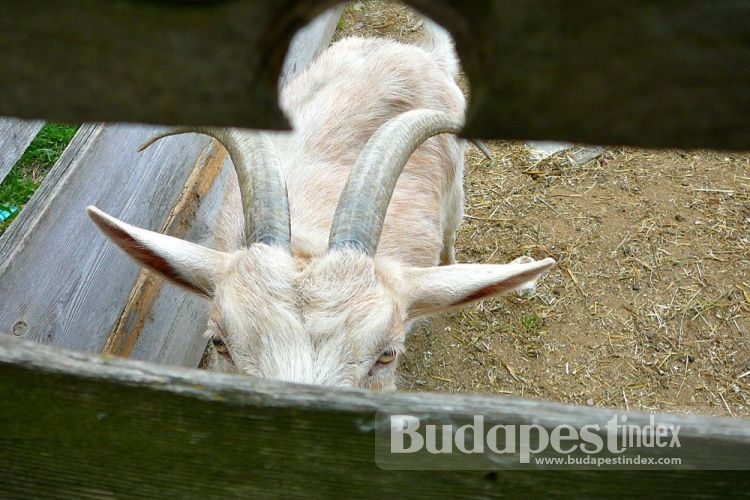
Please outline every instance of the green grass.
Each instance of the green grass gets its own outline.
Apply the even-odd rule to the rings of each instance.
[[[521,326],[523,333],[529,336],[537,335],[541,328],[544,321],[537,314],[532,313],[525,315],[521,318]]]
[[[11,217],[0,222],[0,234],[3,233],[37,189],[50,169],[55,163],[78,129],[78,125],[71,125],[55,123],[48,123],[40,131],[24,153],[11,170],[0,185],[0,210],[9,211],[12,206],[18,209]]]

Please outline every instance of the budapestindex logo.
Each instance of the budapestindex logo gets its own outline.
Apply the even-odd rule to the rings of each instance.
[[[647,423],[633,424],[628,422],[628,415],[615,414],[604,423],[593,423],[576,426],[566,424],[549,427],[538,424],[502,424],[486,425],[484,415],[474,415],[473,421],[461,424],[425,422],[415,415],[380,415],[381,423],[387,417],[389,426],[379,426],[376,441],[377,462],[381,467],[390,469],[465,468],[482,468],[488,466],[515,468],[526,466],[559,467],[583,466],[588,467],[616,466],[647,467],[673,467],[681,465],[679,425],[656,423],[653,414]]]

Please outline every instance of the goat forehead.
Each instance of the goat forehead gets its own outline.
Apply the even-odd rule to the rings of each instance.
[[[397,298],[389,286],[380,279],[372,261],[355,264],[343,262],[323,265],[311,271],[311,275],[299,290],[305,326],[315,342],[345,342],[355,358],[364,359],[402,336],[399,319],[401,315]]]
[[[372,259],[353,252],[335,252],[302,263],[291,259],[289,255],[279,256],[271,254],[265,249],[244,251],[232,262],[216,297],[220,317],[228,333],[245,337],[274,337],[269,339],[257,338],[243,338],[248,348],[258,348],[296,344],[303,348],[307,342],[313,348],[325,346],[330,353],[346,351],[345,346],[355,346],[349,350],[360,356],[373,344],[385,342],[384,334],[394,331],[393,325],[399,316],[395,297],[390,288],[382,283]]]
[[[310,265],[300,280],[298,286],[299,305],[304,313],[306,321],[316,324],[323,324],[327,322],[340,323],[331,327],[347,330],[363,322],[380,324],[390,322],[395,298],[389,288],[381,282],[371,259],[361,256],[353,258],[324,258]]]

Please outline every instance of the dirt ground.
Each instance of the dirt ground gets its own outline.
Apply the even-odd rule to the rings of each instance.
[[[496,159],[492,166],[474,147],[469,150],[466,168],[466,216],[457,241],[459,262],[505,263],[521,255],[556,258],[559,265],[541,280],[536,296],[523,299],[512,296],[490,301],[438,318],[412,332],[400,369],[402,390],[511,394],[553,401],[637,410],[750,417],[750,154],[712,151],[641,150],[608,146],[605,156],[575,167],[563,153],[533,165],[524,143],[489,142]],[[369,1],[349,4],[341,21],[337,37],[352,35],[386,36],[404,41],[418,40],[423,35],[419,16],[409,9],[389,2]]]

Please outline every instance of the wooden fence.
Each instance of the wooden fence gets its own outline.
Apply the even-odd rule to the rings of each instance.
[[[451,31],[472,89],[465,133],[470,137],[562,140],[581,143],[750,149],[750,46],[746,37],[750,6],[746,0],[629,0],[600,0],[589,2],[573,0],[404,0],[408,4],[430,16]],[[102,120],[170,124],[196,123],[282,129],[287,124],[276,103],[276,86],[286,47],[296,29],[339,0],[195,0],[191,1],[135,0],[28,0],[5,3],[0,21],[0,90],[0,115],[78,122]]]
[[[196,497],[327,496],[448,495],[462,498],[531,493],[717,496],[750,492],[750,474],[730,471],[750,468],[750,421],[657,414],[655,422],[680,426],[685,469],[641,471],[500,471],[490,462],[473,471],[385,471],[376,466],[376,435],[387,413],[417,414],[430,421],[464,422],[476,413],[486,415],[489,423],[537,424],[548,430],[558,425],[605,424],[614,411],[499,397],[372,393],[290,385],[163,366],[196,367],[204,348],[205,306],[202,301],[167,285],[127,260],[89,223],[83,208],[91,203],[134,224],[211,246],[213,221],[230,162],[216,142],[198,135],[169,138],[138,154],[137,147],[161,128],[113,123],[83,124],[42,185],[0,241],[0,363],[0,497]],[[566,2],[489,0],[468,3],[408,0],[452,29],[473,85],[473,102],[467,132],[477,136],[532,137],[605,143],[613,141],[649,145],[750,147],[750,43],[747,37],[747,2],[602,2],[565,11]],[[66,2],[29,0],[5,6],[0,26],[0,62],[0,114],[47,119],[206,123],[279,127],[285,124],[275,105],[276,74],[284,80],[303,68],[329,41],[342,10],[329,11],[296,35],[282,64],[290,34],[333,1],[142,2],[134,0]],[[29,144],[43,122],[0,119],[0,181]],[[56,48],[74,40],[82,48],[76,62]],[[672,58],[694,64],[672,73],[658,65]],[[633,80],[617,79],[638,60],[648,62]],[[553,98],[558,87],[573,88],[567,102]],[[649,415],[628,413],[631,424],[646,424]],[[616,97],[626,112],[619,116],[606,104]],[[547,44],[561,46],[542,58],[538,49]],[[607,45],[626,55],[608,60]],[[669,450],[651,449],[652,457],[669,457]],[[721,476],[696,469],[723,469]],[[503,96],[516,95],[511,107]],[[48,92],[38,92],[45,78]]]
[[[750,480],[747,470],[704,471],[695,469],[747,469],[750,427],[746,421],[717,418],[656,415],[656,424],[680,425],[680,442],[686,459],[684,470],[569,470],[565,471],[497,470],[498,464],[487,464],[481,470],[381,470],[376,464],[376,434],[379,426],[389,426],[379,415],[410,413],[431,422],[465,422],[476,414],[486,415],[486,425],[534,423],[548,429],[561,425],[604,424],[616,413],[612,410],[530,401],[522,398],[352,391],[281,383],[61,351],[0,336],[0,394],[3,399],[0,422],[0,496],[199,498],[382,497],[483,498],[488,496],[533,497],[542,495],[700,498],[748,495]],[[648,425],[649,415],[630,412],[629,424]],[[674,449],[645,448],[654,457],[674,455]]]

